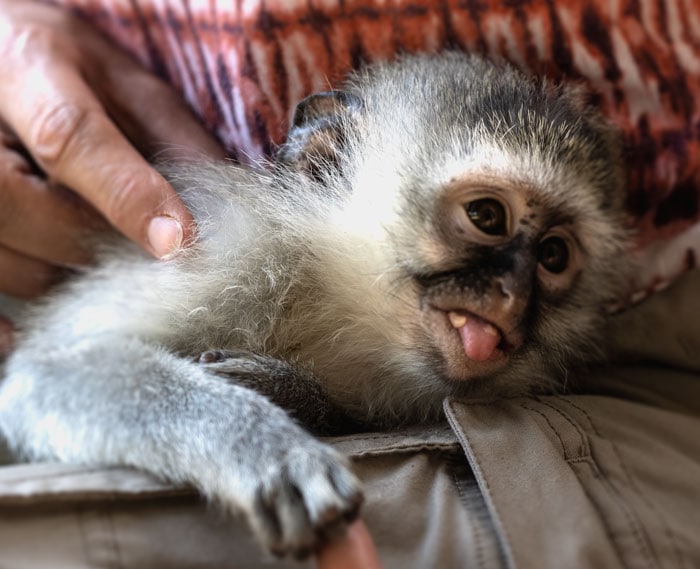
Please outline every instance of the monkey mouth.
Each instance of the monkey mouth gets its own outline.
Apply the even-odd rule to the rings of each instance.
[[[449,378],[457,380],[467,380],[477,377],[485,377],[502,369],[508,362],[511,354],[517,347],[519,340],[516,335],[506,333],[502,326],[491,320],[485,318],[472,310],[453,305],[439,306],[431,303],[424,312],[424,322],[432,337],[445,358],[446,371]]]
[[[465,354],[470,360],[477,362],[488,361],[498,357],[505,349],[507,344],[503,332],[493,323],[465,310],[451,310],[446,313],[450,324],[459,334]]]

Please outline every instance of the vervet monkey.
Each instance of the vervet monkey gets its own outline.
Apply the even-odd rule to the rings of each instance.
[[[626,237],[623,227],[623,180],[617,136],[586,104],[578,89],[528,77],[511,67],[456,53],[412,57],[359,70],[341,90],[310,96],[298,105],[287,140],[272,163],[251,169],[230,163],[188,165],[168,173],[197,222],[197,241],[166,262],[153,261],[127,241],[113,238],[104,243],[99,263],[46,299],[24,323],[17,349],[7,362],[0,394],[0,427],[14,449],[32,459],[133,466],[178,483],[188,483],[233,512],[243,513],[261,544],[275,553],[303,556],[319,546],[330,531],[356,516],[361,499],[360,485],[342,456],[307,432],[287,413],[320,430],[342,426],[342,420],[380,428],[438,419],[445,396],[509,396],[559,388],[568,367],[596,356],[607,301],[616,295]]]

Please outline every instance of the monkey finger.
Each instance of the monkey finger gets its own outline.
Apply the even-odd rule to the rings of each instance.
[[[86,263],[90,260],[89,248],[85,239],[88,227],[100,227],[99,216],[73,193],[60,187],[50,185],[46,180],[34,174],[33,166],[16,152],[6,148],[0,148],[0,243],[17,252],[54,265],[77,265]]]
[[[50,286],[56,283],[64,273],[60,268],[27,256],[0,245],[0,293],[15,297],[29,299],[37,296],[47,291]]]

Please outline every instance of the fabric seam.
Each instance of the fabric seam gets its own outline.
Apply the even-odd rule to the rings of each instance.
[[[670,529],[664,517],[652,502],[639,489],[621,455],[618,446],[602,435],[599,429],[588,412],[567,398],[559,395],[557,399],[569,405],[581,413],[587,420],[595,434],[609,443],[626,477],[630,487],[640,500],[647,505],[647,506],[660,521],[663,528],[663,532],[668,540],[677,562],[679,563],[678,567],[688,567],[686,557],[682,554],[675,535]]]
[[[508,531],[503,523],[503,519],[493,499],[489,485],[481,469],[480,464],[468,439],[465,432],[455,424],[453,417],[456,412],[451,401],[447,399],[444,404],[449,409],[450,413],[446,413],[449,422],[458,438],[462,441],[462,448],[468,459],[478,485],[481,490],[487,505],[492,514],[494,527],[498,541],[502,544],[502,549],[507,566],[512,569],[517,567],[510,544],[511,538]],[[471,406],[484,406],[475,404]]]
[[[569,423],[586,442],[582,443],[588,452],[589,462],[593,465],[604,490],[611,498],[617,509],[622,514],[631,533],[648,566],[659,568],[658,564],[651,553],[651,549],[638,520],[633,511],[627,506],[618,489],[611,481],[600,466],[590,451],[590,445],[587,441],[587,436],[576,420],[563,410],[555,405],[539,400],[540,404],[559,414]],[[605,513],[587,491],[591,505],[593,505],[598,513],[609,538],[614,545],[621,562],[628,566],[626,562],[625,549],[618,541],[608,525]],[[581,485],[585,490],[585,485],[573,468],[572,470]],[[606,438],[596,433],[601,439],[611,444]]]

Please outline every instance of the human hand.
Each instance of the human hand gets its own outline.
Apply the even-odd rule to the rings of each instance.
[[[8,355],[12,348],[14,334],[12,324],[10,320],[0,314],[0,362]]]
[[[340,539],[331,543],[321,550],[317,556],[317,569],[381,569],[374,543],[363,521],[359,520],[348,527],[346,534]]]
[[[60,274],[63,267],[83,264],[91,258],[85,240],[86,228],[97,228],[106,221],[156,257],[167,256],[193,235],[192,217],[166,181],[141,157],[162,149],[162,143],[180,150],[180,155],[224,156],[224,152],[196,121],[173,90],[75,16],[59,8],[26,0],[0,0],[0,187],[0,293],[28,298],[43,292]]]

